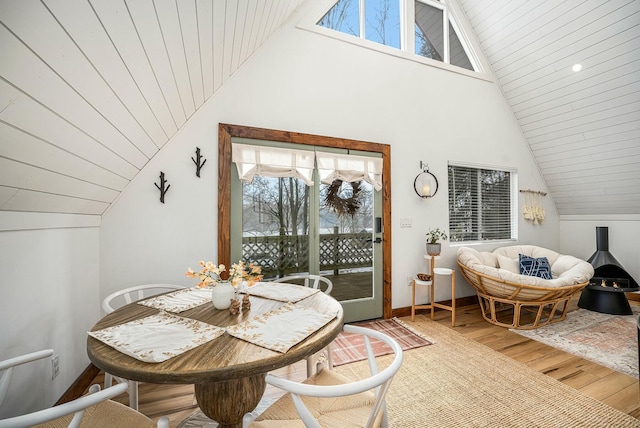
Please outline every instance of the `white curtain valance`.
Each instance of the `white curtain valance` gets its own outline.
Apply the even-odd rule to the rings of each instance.
[[[312,176],[314,168],[314,164],[315,156],[313,151],[309,151],[233,143],[232,146],[232,161],[236,163],[238,174],[241,180],[247,182],[251,182],[256,174],[266,177],[292,177],[300,179],[309,186],[313,185]]]
[[[321,152],[316,152],[316,158],[321,182],[325,184],[331,184],[334,180],[339,179],[347,182],[351,182],[363,180],[369,183],[379,192],[382,188],[382,158]]]

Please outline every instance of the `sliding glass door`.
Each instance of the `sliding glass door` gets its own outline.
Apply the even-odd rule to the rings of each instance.
[[[350,181],[330,178],[322,184],[318,168],[313,170],[311,184],[298,177],[270,177],[254,174],[251,181],[241,181],[236,168],[232,168],[231,187],[231,250],[232,260],[244,259],[262,266],[266,281],[297,273],[321,274],[333,282],[332,294],[345,308],[345,322],[382,317],[382,284],[381,193],[365,180]],[[268,142],[269,146],[301,150],[338,153],[346,156],[348,151]],[[256,140],[232,139],[233,143],[256,145],[265,144]],[[363,156],[367,153],[359,153],[351,156]]]

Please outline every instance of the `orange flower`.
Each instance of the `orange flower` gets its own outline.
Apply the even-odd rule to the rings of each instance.
[[[185,275],[190,278],[195,278],[199,279],[197,286],[201,288],[209,286],[215,286],[221,279],[221,273],[226,271],[225,265],[221,264],[217,266],[210,261],[199,261],[198,264],[201,268],[200,272],[195,272],[189,267]],[[260,266],[250,263],[248,267],[248,272],[244,261],[241,260],[237,263],[233,263],[229,272],[229,280],[235,288],[245,280],[249,287],[262,279],[261,270]]]
[[[185,275],[186,276],[190,278],[196,278],[198,275],[189,267]]]
[[[263,276],[261,274],[261,267],[251,262],[249,265],[249,272],[247,275],[247,285],[250,287],[254,285],[261,280],[262,280]]]

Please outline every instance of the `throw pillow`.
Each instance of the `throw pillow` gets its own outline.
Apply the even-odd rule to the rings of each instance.
[[[519,273],[523,275],[534,276],[549,280],[552,279],[550,265],[547,257],[535,258],[521,254],[519,254]]]
[[[519,260],[509,258],[509,257],[498,255],[497,257],[500,270],[503,269],[516,274],[520,274],[519,265]]]

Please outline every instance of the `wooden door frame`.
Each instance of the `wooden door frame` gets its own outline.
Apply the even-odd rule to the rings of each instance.
[[[383,317],[388,319],[392,317],[391,265],[391,201],[390,146],[385,144],[300,133],[220,123],[218,137],[218,262],[227,266],[231,266],[231,170],[232,166],[231,151],[231,141],[232,137],[282,142],[380,153],[383,161],[382,188],[383,258],[382,262],[383,280]]]

